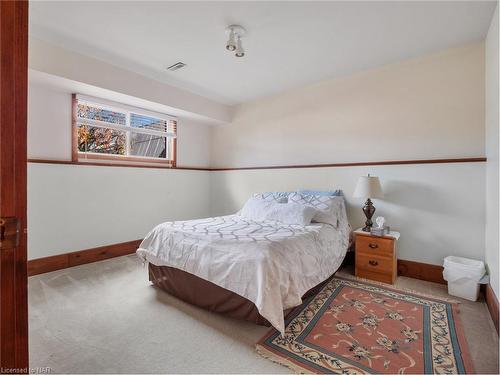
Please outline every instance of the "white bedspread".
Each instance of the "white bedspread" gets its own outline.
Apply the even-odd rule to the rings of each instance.
[[[196,220],[169,222],[158,225],[145,238],[136,252],[141,258],[158,266],[169,266],[188,272],[246,298],[254,303],[260,314],[282,333],[284,332],[284,321],[283,310],[300,305],[302,294],[323,281],[336,271],[344,258],[348,245],[349,230],[348,225],[339,226],[339,230],[328,224],[288,225],[273,221],[253,221],[238,215],[230,215]]]

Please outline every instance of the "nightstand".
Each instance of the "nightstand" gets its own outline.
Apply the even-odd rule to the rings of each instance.
[[[355,239],[355,275],[358,277],[391,284],[394,284],[397,276],[397,258],[396,243],[401,233],[392,231],[388,235],[380,236],[376,236],[358,229],[354,231]]]

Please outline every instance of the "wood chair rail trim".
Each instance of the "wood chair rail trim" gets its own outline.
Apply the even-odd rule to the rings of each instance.
[[[434,159],[404,160],[383,161],[365,162],[341,163],[319,164],[290,165],[270,166],[241,167],[227,168],[222,168],[216,167],[212,168],[206,167],[186,166],[166,165],[145,165],[129,163],[92,162],[64,160],[44,159],[38,159],[34,158],[28,159],[28,163],[57,164],[89,166],[120,167],[150,168],[163,169],[196,170],[199,171],[226,171],[249,170],[284,169],[323,168],[354,167],[363,166],[378,166],[401,165],[436,164],[461,163],[474,163],[487,161],[487,157],[479,157],[475,158]]]

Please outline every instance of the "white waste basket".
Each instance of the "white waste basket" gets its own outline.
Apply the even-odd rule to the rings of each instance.
[[[484,262],[466,258],[453,256],[449,256],[444,259],[444,265],[443,276],[446,281],[448,281],[448,293],[451,295],[467,299],[467,300],[476,301],[479,293],[479,282],[485,273],[485,267]]]

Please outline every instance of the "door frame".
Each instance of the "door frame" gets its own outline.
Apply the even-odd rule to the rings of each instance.
[[[20,1],[0,1],[0,365],[2,373],[28,373],[28,327],[27,276],[27,101],[28,79],[28,0]]]

